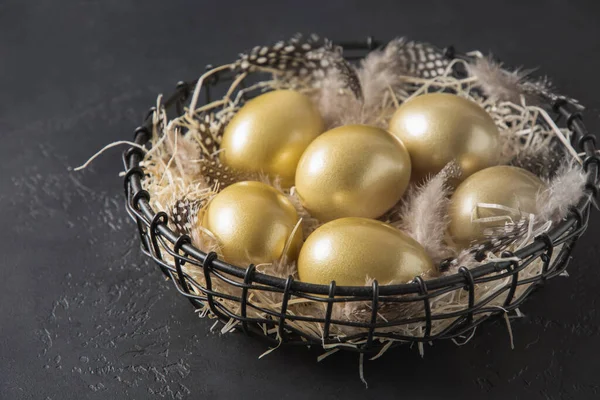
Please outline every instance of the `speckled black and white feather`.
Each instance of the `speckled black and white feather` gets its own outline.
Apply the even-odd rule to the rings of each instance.
[[[536,80],[529,80],[527,79],[521,82],[520,86],[524,93],[541,99],[548,104],[556,104],[562,101],[569,103],[579,110],[583,110],[585,107],[579,103],[579,101],[573,98],[562,95],[557,93],[548,77],[543,77]]]
[[[221,163],[217,157],[212,158],[207,158],[200,161],[199,160],[200,172],[207,184],[212,187],[218,187],[220,190],[234,183],[249,180],[257,180],[258,178],[257,174],[242,172]]]
[[[279,41],[272,45],[256,46],[248,52],[240,54],[239,58],[235,65],[242,71],[253,71],[257,69],[266,67],[278,70],[284,73],[292,73],[300,75],[308,75],[311,69],[318,68],[318,64],[312,60],[308,60],[306,54],[316,49],[324,47],[327,41],[314,34],[306,37],[297,34],[287,41]]]
[[[515,218],[512,223],[507,223],[502,226],[485,229],[483,233],[487,239],[477,244],[473,245],[471,249],[478,260],[482,260],[486,254],[491,253],[499,255],[502,251],[507,250],[516,243],[524,239],[528,230],[541,226],[538,220],[533,219],[533,225],[530,227],[530,221],[529,214],[524,214],[519,218]]]
[[[186,198],[182,198],[175,202],[169,211],[169,221],[173,230],[176,235],[191,235],[198,221],[198,210],[200,210],[205,202],[196,200],[192,201]]]
[[[356,70],[343,56],[340,48],[336,48],[330,45],[327,45],[323,47],[307,53],[307,58],[317,62],[320,68],[313,71],[313,75],[314,79],[319,80],[331,75],[335,75],[342,88],[347,89],[359,100],[363,98],[363,92],[359,78]]]
[[[441,49],[427,43],[420,42],[408,41],[402,38],[391,41],[386,47],[386,51],[391,52],[395,52],[398,62],[407,75],[430,79],[443,75],[450,61]]]
[[[193,117],[193,122],[192,126],[194,130],[195,138],[198,143],[201,150],[201,154],[202,158],[212,158],[219,150],[226,122],[215,117],[214,113],[202,113]]]
[[[333,45],[331,41],[321,38],[315,34],[305,37],[299,34],[286,41],[280,41],[270,46],[257,46],[247,53],[241,54],[235,66],[242,72],[268,68],[277,71],[282,75],[278,79],[287,80],[297,78],[309,79],[316,84],[330,73],[335,73],[342,79],[344,84],[355,96],[360,98],[362,94],[359,81],[354,68],[349,63],[342,55],[342,48]]]
[[[406,41],[404,38],[398,38],[389,42],[384,48],[375,50],[369,53],[361,62],[358,74],[363,90],[364,103],[366,108],[372,107],[379,104],[382,97],[388,89],[396,91],[405,85],[403,77],[408,76],[423,78],[433,78],[444,74],[449,62],[442,52],[434,47],[424,43]]]
[[[510,161],[510,165],[522,168],[545,180],[553,178],[556,174],[565,157],[565,153],[563,149],[563,145],[557,140],[553,140],[546,146],[540,149],[534,149],[530,151],[526,149],[517,153],[515,157]]]

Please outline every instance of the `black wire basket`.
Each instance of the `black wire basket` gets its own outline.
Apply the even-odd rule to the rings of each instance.
[[[188,298],[195,308],[207,310],[224,322],[236,321],[246,334],[261,337],[275,344],[313,345],[326,347],[331,344],[362,353],[381,350],[385,343],[420,343],[468,336],[478,325],[488,319],[513,310],[520,306],[531,292],[547,280],[561,274],[566,268],[577,239],[586,230],[591,207],[598,195],[600,159],[596,150],[596,138],[586,130],[578,107],[562,97],[547,95],[547,105],[555,115],[557,122],[563,122],[571,133],[571,143],[585,153],[583,168],[587,173],[586,196],[570,210],[568,217],[552,227],[550,231],[539,236],[529,245],[513,253],[504,252],[503,256],[512,257],[511,261],[492,262],[469,269],[460,266],[457,273],[429,280],[416,277],[411,283],[395,285],[379,285],[375,280],[370,287],[350,287],[312,284],[294,280],[291,276],[285,279],[259,273],[253,265],[246,268],[225,263],[213,252],[207,254],[194,247],[189,236],[176,234],[168,225],[169,216],[164,212],[155,212],[149,204],[150,194],[141,186],[145,171],[139,164],[145,155],[140,148],[130,147],[123,155],[125,174],[124,181],[128,213],[137,224],[143,253],[155,261],[180,294]],[[453,291],[468,291],[468,304],[464,309],[440,314],[431,313],[431,300]],[[332,311],[334,303],[360,302],[368,304],[371,314],[362,322],[334,319]],[[164,108],[172,115],[181,115],[195,82],[179,82],[174,94],[164,101]],[[378,311],[390,304],[417,304],[423,312],[417,317],[382,320],[378,317]],[[322,303],[324,315],[312,317],[297,315],[289,311],[288,304],[292,298],[302,298]],[[248,295],[252,291],[279,293],[281,297],[280,309],[276,311],[259,308]],[[354,54],[345,57],[350,60],[359,59],[379,44],[370,38],[364,42],[340,43],[341,48]],[[153,107],[142,125],[135,130],[134,142],[140,145],[146,144],[151,137]],[[205,102],[211,102],[211,88],[234,79],[231,71],[223,71],[206,82]],[[507,280],[492,295],[476,301],[476,284],[487,282],[501,282]],[[424,326],[419,335],[406,335],[390,332],[389,327],[420,323]],[[309,334],[295,327],[293,321],[315,322],[323,328],[321,334]],[[542,274],[520,280],[520,272],[533,262],[542,262]],[[354,328],[355,333],[341,337],[330,333],[333,325]],[[214,284],[216,280],[239,289],[239,296],[219,291]],[[469,59],[450,48],[436,50],[447,60],[458,58]],[[432,335],[432,322],[442,319],[452,321],[442,330]],[[203,276],[204,282],[199,282],[183,270],[184,265],[197,270]],[[490,302],[499,296],[505,296],[502,307],[489,307]],[[260,312],[261,317],[247,316],[250,308]],[[523,285],[527,288],[517,296],[517,288]],[[165,251],[174,262],[165,260]],[[344,347],[344,343],[360,343]]]

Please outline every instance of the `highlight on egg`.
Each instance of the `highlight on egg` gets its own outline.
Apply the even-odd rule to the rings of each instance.
[[[272,178],[279,177],[284,187],[291,187],[294,183],[294,176],[299,159],[306,148],[325,129],[323,120],[319,112],[308,96],[294,90],[275,90],[258,96],[241,107],[226,127],[222,138],[219,156],[222,163],[237,170],[254,173],[263,173]]]
[[[487,112],[474,101],[448,93],[431,93],[415,97],[402,104],[394,113],[389,123],[389,131],[401,139],[410,154],[413,170],[413,181],[420,181],[441,171],[449,162],[454,161],[462,168],[462,180],[482,169],[498,164],[500,151],[499,132],[493,120]]]
[[[348,125],[332,129],[322,134],[309,145],[299,161],[296,172],[296,191],[304,206],[311,214],[322,222],[344,217],[359,217],[376,218],[382,215],[397,203],[404,193],[410,180],[411,170],[410,157],[402,141],[383,129],[365,125]]]
[[[528,171],[517,167],[503,165],[487,168],[473,174],[459,185],[450,200],[449,209],[450,222],[449,227],[449,233],[452,239],[458,247],[465,248],[472,244],[485,239],[485,230],[504,226],[507,222],[520,220],[524,215],[537,213],[537,195],[546,188],[545,183],[536,176]]]
[[[376,279],[380,284],[405,283],[418,276],[435,272],[433,263],[421,245],[401,231],[383,222],[366,218],[349,217],[334,220],[319,227],[308,237],[300,252],[298,260],[298,274],[301,281],[317,284],[329,284],[334,280],[337,285],[352,286],[364,286],[367,278]]]
[[[208,230],[217,240],[224,260],[230,263],[240,266],[247,266],[251,264],[271,263],[280,259],[285,255],[288,261],[295,261],[302,244],[302,231],[296,210],[292,204],[283,194],[272,187],[263,183],[246,181],[237,183],[227,187],[212,198],[206,207],[200,220],[203,228]]]

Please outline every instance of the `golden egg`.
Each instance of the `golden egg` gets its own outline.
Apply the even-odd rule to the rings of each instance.
[[[433,93],[418,96],[401,105],[394,114],[389,125],[389,130],[403,141],[411,157],[413,172],[413,180],[420,181],[430,175],[438,173],[446,165],[454,159],[462,169],[462,180],[477,171],[497,164],[499,160],[499,132],[489,114],[475,102],[452,94],[442,93]]]
[[[352,286],[364,286],[367,277],[377,280],[380,284],[405,283],[422,274],[432,272],[434,267],[432,262],[421,245],[401,231],[380,221],[364,218],[349,217],[335,220],[322,225],[309,236],[301,250],[298,259],[298,273],[301,281],[319,284],[329,284],[333,279],[337,285]]]
[[[410,158],[402,142],[385,130],[367,125],[349,125],[336,128],[326,132],[313,141],[302,155],[296,173],[296,191],[304,206],[319,220],[327,221],[343,217],[361,217],[376,218],[382,215],[398,202],[405,191],[410,180],[411,168]]]
[[[289,239],[289,245],[286,254],[291,261],[296,259],[302,243],[301,229],[298,229],[290,241],[290,237],[299,219],[296,210],[290,201],[282,194],[272,187],[260,182],[240,182],[227,187],[210,200],[202,218],[202,225],[215,236],[218,241],[223,257],[227,262],[241,266],[247,266],[251,263],[255,264],[268,263],[278,260],[282,255]]]
[[[264,173],[272,177],[279,176],[284,187],[291,187],[294,182],[294,176],[299,159],[309,143],[324,131],[324,123],[316,107],[306,95],[292,90],[276,90],[261,95],[247,102],[235,115],[226,127],[222,138],[220,158],[223,163],[235,169],[248,172]]]
[[[449,211],[450,218],[449,233],[456,244],[461,247],[467,247],[474,242],[480,241],[485,238],[483,230],[501,227],[512,220],[516,222],[528,213],[536,213],[536,198],[538,193],[545,188],[545,184],[535,175],[523,169],[510,166],[495,166],[476,172],[459,185],[450,200]]]

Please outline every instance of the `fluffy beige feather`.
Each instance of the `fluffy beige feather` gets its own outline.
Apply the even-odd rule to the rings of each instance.
[[[382,49],[375,50],[369,53],[362,61],[358,71],[358,75],[362,88],[364,101],[363,105],[366,110],[371,110],[376,108],[381,105],[384,96],[390,89],[394,92],[401,88],[403,81],[402,76],[409,74],[406,70],[406,63],[404,59],[400,57],[401,52],[400,48],[406,44],[404,38],[398,38],[391,41]]]
[[[326,129],[330,129],[339,126],[350,124],[363,123],[362,112],[362,101],[344,86],[344,82],[339,73],[332,71],[322,80],[320,88],[317,92],[313,94],[313,100],[316,104],[325,122]]]
[[[546,181],[548,187],[544,191],[539,193],[537,197],[537,202],[538,216],[541,222],[550,221],[557,221],[566,217],[570,207],[576,205],[583,195],[587,177],[585,173],[579,164],[573,161],[565,161],[559,168],[554,177]]]
[[[520,96],[524,94],[520,84],[530,71],[516,70],[511,72],[502,68],[502,64],[496,62],[490,57],[478,58],[474,63],[468,65],[470,74],[478,78],[477,84],[480,86],[487,96],[497,101],[509,101],[517,104],[521,104]]]
[[[450,191],[449,180],[461,175],[460,167],[454,163],[450,163],[439,173],[424,183],[411,189],[401,204],[398,221],[391,224],[408,233],[414,239],[421,244],[436,264],[453,253],[445,243],[445,233],[449,221],[447,211]]]

